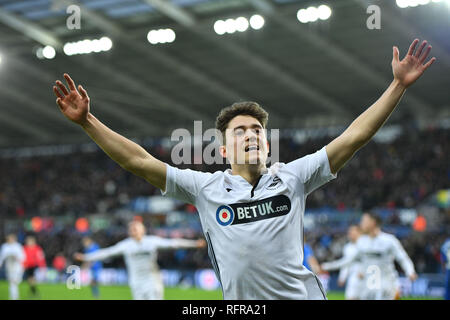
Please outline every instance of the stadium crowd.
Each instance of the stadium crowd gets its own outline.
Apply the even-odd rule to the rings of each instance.
[[[159,190],[122,169],[101,151],[92,152],[77,152],[64,155],[31,157],[0,158],[0,216],[10,219],[24,219],[36,216],[48,217],[70,215],[78,217],[96,213],[107,213],[123,207],[131,200],[139,196],[160,195]],[[308,198],[306,208],[330,207],[339,210],[351,209],[362,210],[378,207],[391,208],[415,208],[437,190],[449,188],[450,169],[448,160],[450,129],[432,128],[420,131],[405,127],[402,134],[389,143],[370,142],[370,146],[359,151],[349,163],[339,173],[337,179],[312,193]],[[414,233],[402,239],[402,243],[416,265],[418,272],[439,272],[439,248],[446,234]],[[36,234],[37,240],[46,253],[47,264],[51,265],[55,257],[65,256],[69,263],[74,252],[81,250],[81,234],[71,226],[60,229]],[[319,261],[340,257],[342,247],[346,240],[345,232],[328,227],[307,234],[307,240],[312,246]],[[182,267],[189,269],[211,267],[206,250],[180,250],[173,252],[161,252],[159,260],[161,268]],[[290,138],[280,139],[280,162],[288,162],[317,150],[331,141],[332,137],[324,137],[316,139],[310,139],[299,144]],[[90,234],[101,247],[109,246],[126,237],[126,224],[119,220],[112,222],[113,227]],[[146,149],[162,161],[170,163],[170,150],[158,144]],[[224,165],[184,165],[179,167],[213,172],[226,169]],[[170,237],[171,233],[155,229],[153,225],[148,225],[150,232]],[[123,261],[118,259],[104,265],[123,266]],[[25,237],[26,231],[19,230],[19,241]],[[201,236],[198,232],[189,234],[192,239]],[[440,209],[448,216],[448,209]],[[395,225],[398,221],[393,220],[388,222]],[[448,217],[444,225],[450,225]]]

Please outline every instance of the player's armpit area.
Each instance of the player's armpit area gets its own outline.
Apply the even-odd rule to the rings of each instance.
[[[143,178],[151,184],[156,187],[165,192],[166,186],[166,175],[167,173],[166,164],[150,155],[145,158],[139,158],[135,159],[131,165],[126,169],[134,174]]]
[[[329,162],[330,168],[332,174],[336,174],[353,156],[364,144],[357,139],[351,135],[344,133],[336,138],[326,146],[326,150]]]

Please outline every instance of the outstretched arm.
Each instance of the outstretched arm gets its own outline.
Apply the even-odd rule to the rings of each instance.
[[[205,240],[201,239],[196,240],[180,239],[154,238],[158,240],[157,245],[158,249],[181,249],[198,248],[202,248],[206,246],[206,244]]]
[[[104,248],[87,254],[77,253],[74,254],[74,258],[77,260],[88,262],[105,260],[106,259],[111,257],[120,255],[124,253],[124,248],[121,244],[120,241],[119,243],[110,247]]]
[[[370,141],[375,134],[385,123],[400,101],[407,88],[415,82],[436,59],[434,57],[426,63],[425,62],[431,50],[431,45],[424,50],[427,44],[425,40],[415,52],[419,40],[415,39],[411,45],[407,54],[403,60],[399,61],[399,51],[397,47],[393,47],[393,56],[392,65],[394,80],[380,98],[370,107],[364,112],[338,137],[326,146],[326,149],[330,164],[330,169],[333,174],[340,170],[345,164],[357,151]]]
[[[56,101],[62,113],[71,121],[81,126],[84,130],[108,156],[126,170],[145,179],[154,186],[164,191],[166,178],[166,165],[152,156],[139,145],[111,130],[97,119],[90,111],[90,99],[85,89],[80,85],[76,88],[75,84],[68,74],[64,74],[69,90],[65,86],[62,82],[58,80],[53,88],[54,93],[57,97]]]

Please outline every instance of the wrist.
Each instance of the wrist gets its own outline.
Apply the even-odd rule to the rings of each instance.
[[[80,125],[84,130],[88,130],[91,125],[92,127],[92,124],[95,118],[92,113],[89,112],[86,117],[86,118]]]
[[[394,79],[392,83],[392,84],[394,87],[394,88],[405,91],[407,88],[408,87],[404,85],[399,79],[395,78]]]

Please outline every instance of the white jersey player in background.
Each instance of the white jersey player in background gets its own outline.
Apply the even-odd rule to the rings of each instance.
[[[19,289],[18,287],[22,280],[24,270],[23,267],[23,262],[25,259],[25,254],[23,248],[21,244],[17,242],[17,237],[13,234],[11,234],[6,237],[6,243],[3,244],[0,251],[0,268],[4,263],[5,265],[7,280],[9,283],[9,296],[11,300],[19,300]]]
[[[360,260],[364,278],[364,283],[360,299],[367,300],[392,300],[396,298],[399,292],[398,274],[395,267],[394,260],[398,262],[405,273],[412,282],[417,279],[413,263],[405,251],[400,242],[395,236],[381,231],[381,218],[375,214],[370,212],[363,213],[361,221],[361,229],[364,234],[360,237],[356,243],[356,249],[352,255],[344,257],[338,260],[322,264],[322,269],[328,271],[338,269],[349,265],[355,261]]]
[[[359,260],[355,260],[348,265],[341,268],[339,273],[338,280],[338,285],[342,287],[345,283],[345,296],[346,300],[356,300],[360,299],[361,294],[363,287],[363,276],[361,268],[361,264]],[[343,251],[343,258],[345,259],[352,256],[356,254],[357,250],[356,243],[361,234],[360,226],[355,225],[351,225],[348,229],[347,235],[349,242],[344,246]]]
[[[205,240],[168,239],[155,236],[150,236],[145,234],[145,227],[140,221],[132,221],[129,225],[129,238],[122,240],[115,245],[107,248],[101,249],[92,253],[85,254],[77,253],[74,255],[77,260],[86,261],[93,261],[104,260],[111,257],[120,255],[124,256],[128,274],[129,283],[134,300],[162,300],[164,296],[164,288],[161,274],[157,262],[157,251],[163,249],[200,248],[207,246]]]

